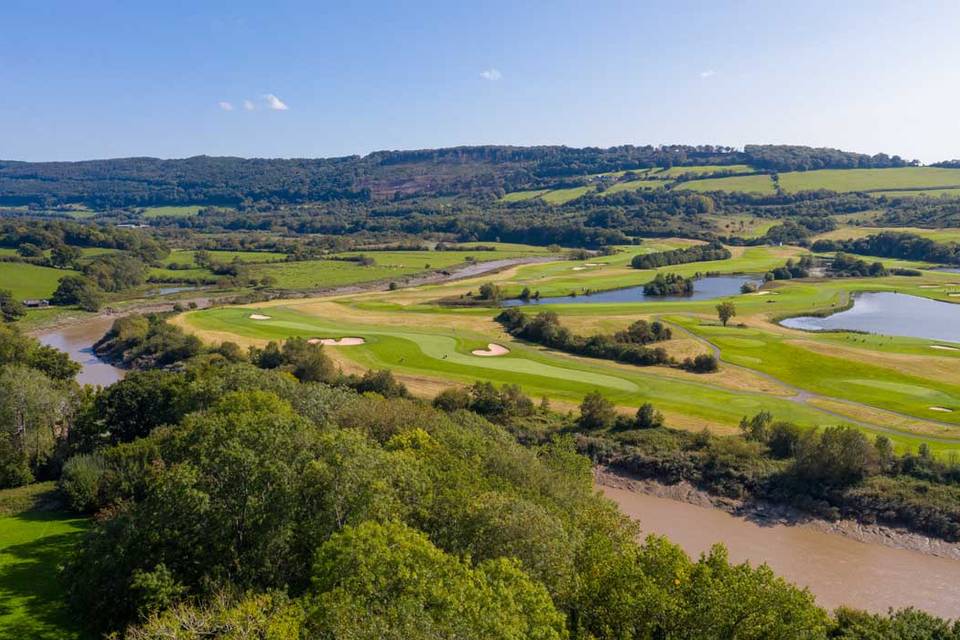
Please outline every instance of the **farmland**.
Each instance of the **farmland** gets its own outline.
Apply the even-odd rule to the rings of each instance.
[[[75,271],[39,266],[31,264],[15,262],[0,262],[0,288],[11,290],[16,299],[45,298],[50,296],[57,287],[59,279],[67,275],[76,274]]]
[[[789,193],[811,190],[824,189],[840,192],[931,188],[960,187],[960,170],[931,167],[905,167],[885,169],[855,169],[821,170],[802,172],[790,172],[780,174],[781,189]]]
[[[677,188],[702,192],[719,191],[756,193],[763,194],[771,194],[775,192],[774,185],[769,175],[762,174],[735,176],[711,179],[695,180],[685,182]]]

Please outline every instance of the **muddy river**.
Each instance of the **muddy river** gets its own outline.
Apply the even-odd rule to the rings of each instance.
[[[960,618],[960,561],[874,544],[863,543],[843,536],[822,532],[810,527],[778,525],[763,526],[720,510],[614,487],[597,485],[598,489],[618,504],[623,512],[639,521],[645,533],[663,534],[695,557],[719,541],[727,547],[732,561],[756,564],[766,562],[777,574],[796,584],[811,588],[820,605],[829,609],[845,605],[881,613],[893,608],[912,606],[946,618]]]
[[[94,318],[80,323],[43,332],[36,336],[41,343],[54,347],[67,353],[71,359],[81,364],[82,368],[76,379],[79,383],[84,384],[107,386],[123,378],[125,371],[109,364],[98,358],[92,349],[92,345],[104,335],[112,326],[113,318]]]

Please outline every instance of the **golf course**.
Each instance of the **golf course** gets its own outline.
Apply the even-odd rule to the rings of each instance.
[[[785,328],[779,321],[796,316],[823,316],[852,307],[857,293],[886,292],[949,303],[960,293],[960,276],[921,264],[884,259],[886,267],[921,271],[919,277],[830,278],[816,277],[766,282],[756,291],[704,298],[643,298],[615,302],[591,301],[591,295],[644,285],[660,271],[690,277],[697,275],[755,277],[808,253],[804,248],[782,246],[730,247],[731,259],[673,265],[654,270],[631,268],[632,256],[690,246],[699,241],[671,237],[618,248],[612,254],[518,266],[474,279],[405,289],[221,307],[184,313],[172,321],[209,342],[231,341],[245,347],[297,337],[322,341],[359,338],[324,347],[345,372],[390,368],[415,393],[429,397],[450,386],[482,381],[518,385],[530,396],[548,398],[555,407],[573,409],[588,392],[598,390],[626,412],[652,401],[675,426],[695,430],[706,428],[722,433],[734,431],[742,417],[766,410],[777,418],[812,427],[849,423],[870,432],[886,434],[903,451],[925,443],[936,452],[960,449],[960,345],[945,340],[847,331],[814,332]],[[483,283],[495,283],[509,301],[525,289],[550,303],[520,305],[524,313],[555,312],[563,326],[580,335],[617,332],[637,320],[657,320],[672,328],[672,338],[660,344],[676,361],[704,353],[718,356],[719,371],[697,374],[672,366],[639,366],[573,355],[514,338],[496,320],[498,305],[470,303]],[[725,326],[717,318],[716,305],[727,300],[735,305],[736,317]]]

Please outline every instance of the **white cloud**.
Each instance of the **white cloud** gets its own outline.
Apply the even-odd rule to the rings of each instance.
[[[263,96],[266,102],[269,109],[274,110],[288,110],[288,106],[276,96],[272,94],[266,94]]]
[[[252,100],[244,100],[243,102],[243,106],[245,110],[249,111],[253,111],[256,107]]]
[[[496,81],[502,79],[502,74],[498,69],[494,68],[490,68],[481,72],[480,77],[486,80],[492,81]]]
[[[711,78],[709,77],[715,76],[717,72],[713,70],[704,70],[699,73],[699,77],[702,79]]]
[[[221,101],[217,103],[221,110],[228,111],[233,111],[234,107],[232,103],[228,101]]]

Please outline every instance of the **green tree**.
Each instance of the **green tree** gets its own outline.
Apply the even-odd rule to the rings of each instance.
[[[58,244],[51,249],[50,262],[54,267],[65,268],[72,267],[82,256],[82,252],[79,248],[63,244]]]
[[[734,303],[730,301],[726,301],[719,303],[716,307],[718,318],[722,321],[723,326],[727,326],[728,322],[737,315]]]
[[[18,466],[27,465],[34,473],[48,462],[58,441],[65,435],[68,427],[67,421],[72,410],[72,403],[69,394],[38,370],[21,365],[5,365],[0,370],[0,436],[8,443],[3,448],[8,456],[15,456],[0,464]]]
[[[314,564],[313,595],[308,601],[307,636],[367,640],[414,640],[467,638],[553,640],[567,637],[563,616],[554,607],[546,590],[527,576],[517,562],[501,558],[482,562],[475,567],[435,547],[423,534],[397,522],[366,522],[354,527],[347,527],[321,546]]]
[[[644,403],[637,411],[634,421],[636,428],[643,429],[663,427],[664,422],[664,418],[662,413],[657,410],[651,403]]]
[[[603,429],[611,427],[616,420],[616,415],[615,406],[598,391],[594,390],[586,395],[580,405],[580,413],[579,424],[582,428],[589,429]]]
[[[22,304],[14,298],[11,290],[0,289],[0,318],[5,322],[13,322],[26,315],[26,310]]]
[[[60,279],[58,286],[51,297],[51,303],[59,305],[77,305],[87,311],[96,311],[102,303],[103,298],[95,283],[83,276],[70,275]]]

